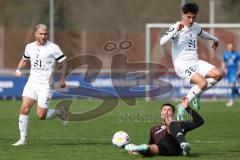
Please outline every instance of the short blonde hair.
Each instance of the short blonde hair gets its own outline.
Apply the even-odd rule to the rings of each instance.
[[[48,29],[47,25],[43,24],[37,24],[35,28],[36,28],[37,31],[39,29],[37,28],[42,28],[46,30],[48,30]]]

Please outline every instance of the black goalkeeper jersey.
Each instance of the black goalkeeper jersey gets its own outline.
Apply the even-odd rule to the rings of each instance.
[[[189,115],[191,115],[192,119],[191,120],[183,121],[179,121],[180,125],[182,129],[182,133],[185,134],[190,131],[202,125],[204,122],[203,118],[196,112],[189,107],[186,109]],[[168,135],[167,129],[165,124],[160,124],[162,125],[155,126],[151,128],[150,133],[150,137],[149,144],[154,144],[158,145],[161,141],[162,140],[166,141],[166,137],[172,136],[173,139],[171,141],[175,139],[176,138],[169,134]],[[171,143],[173,142],[168,142]],[[177,144],[177,141],[176,142]]]

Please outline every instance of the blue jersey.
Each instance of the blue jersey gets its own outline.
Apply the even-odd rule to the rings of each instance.
[[[240,55],[237,53],[239,52],[233,51],[234,52],[226,51],[223,56],[223,60],[226,64],[226,68],[228,72],[237,72],[238,70],[238,63],[240,60]]]
[[[231,51],[226,51],[223,56],[223,61],[225,62],[227,71],[227,77],[229,82],[232,83],[236,82],[237,75],[236,75],[238,71],[238,63],[240,60],[240,56],[237,51],[229,52]]]

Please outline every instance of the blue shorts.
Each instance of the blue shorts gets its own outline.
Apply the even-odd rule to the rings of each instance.
[[[237,73],[227,73],[227,78],[229,83],[236,83],[237,79]]]

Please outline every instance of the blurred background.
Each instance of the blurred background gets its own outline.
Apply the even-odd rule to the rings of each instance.
[[[187,0],[67,0],[0,0],[0,69],[1,73],[0,86],[0,95],[5,98],[7,89],[13,89],[15,83],[21,84],[26,81],[26,78],[20,83],[6,79],[13,76],[16,67],[24,52],[25,45],[30,42],[34,41],[34,29],[36,24],[41,23],[47,24],[50,29],[50,39],[59,45],[68,58],[79,55],[91,54],[100,58],[103,62],[103,69],[110,70],[113,53],[106,53],[103,47],[107,42],[112,41],[118,44],[122,41],[127,40],[132,42],[132,47],[127,50],[116,50],[115,53],[122,52],[128,55],[129,62],[146,62],[147,55],[146,52],[146,42],[150,39],[150,44],[149,61],[161,64],[165,66],[169,69],[168,75],[174,76],[173,79],[166,76],[165,79],[178,81],[179,91],[181,94],[170,93],[172,97],[179,97],[184,93],[184,86],[189,88],[188,84],[180,80],[175,76],[171,59],[170,44],[163,47],[159,47],[159,39],[168,28],[167,27],[150,29],[150,37],[146,36],[146,24],[151,23],[174,23],[181,19],[181,6],[186,2],[191,2]],[[196,22],[201,23],[207,23],[211,24],[228,23],[240,24],[240,19],[239,15],[240,7],[240,0],[191,0],[199,5],[200,9]],[[240,28],[236,27],[227,28],[221,27],[219,28],[206,28],[204,29],[215,34],[220,40],[219,46],[215,53],[211,50],[210,45],[207,41],[199,40],[199,57],[221,68],[221,61],[223,53],[226,49],[227,42],[234,42],[239,52],[240,34]],[[221,91],[212,91],[214,96],[216,92],[221,93],[220,97],[224,97],[228,91],[226,88],[226,82],[222,81],[217,89],[223,87]],[[19,88],[14,91],[21,92]]]

